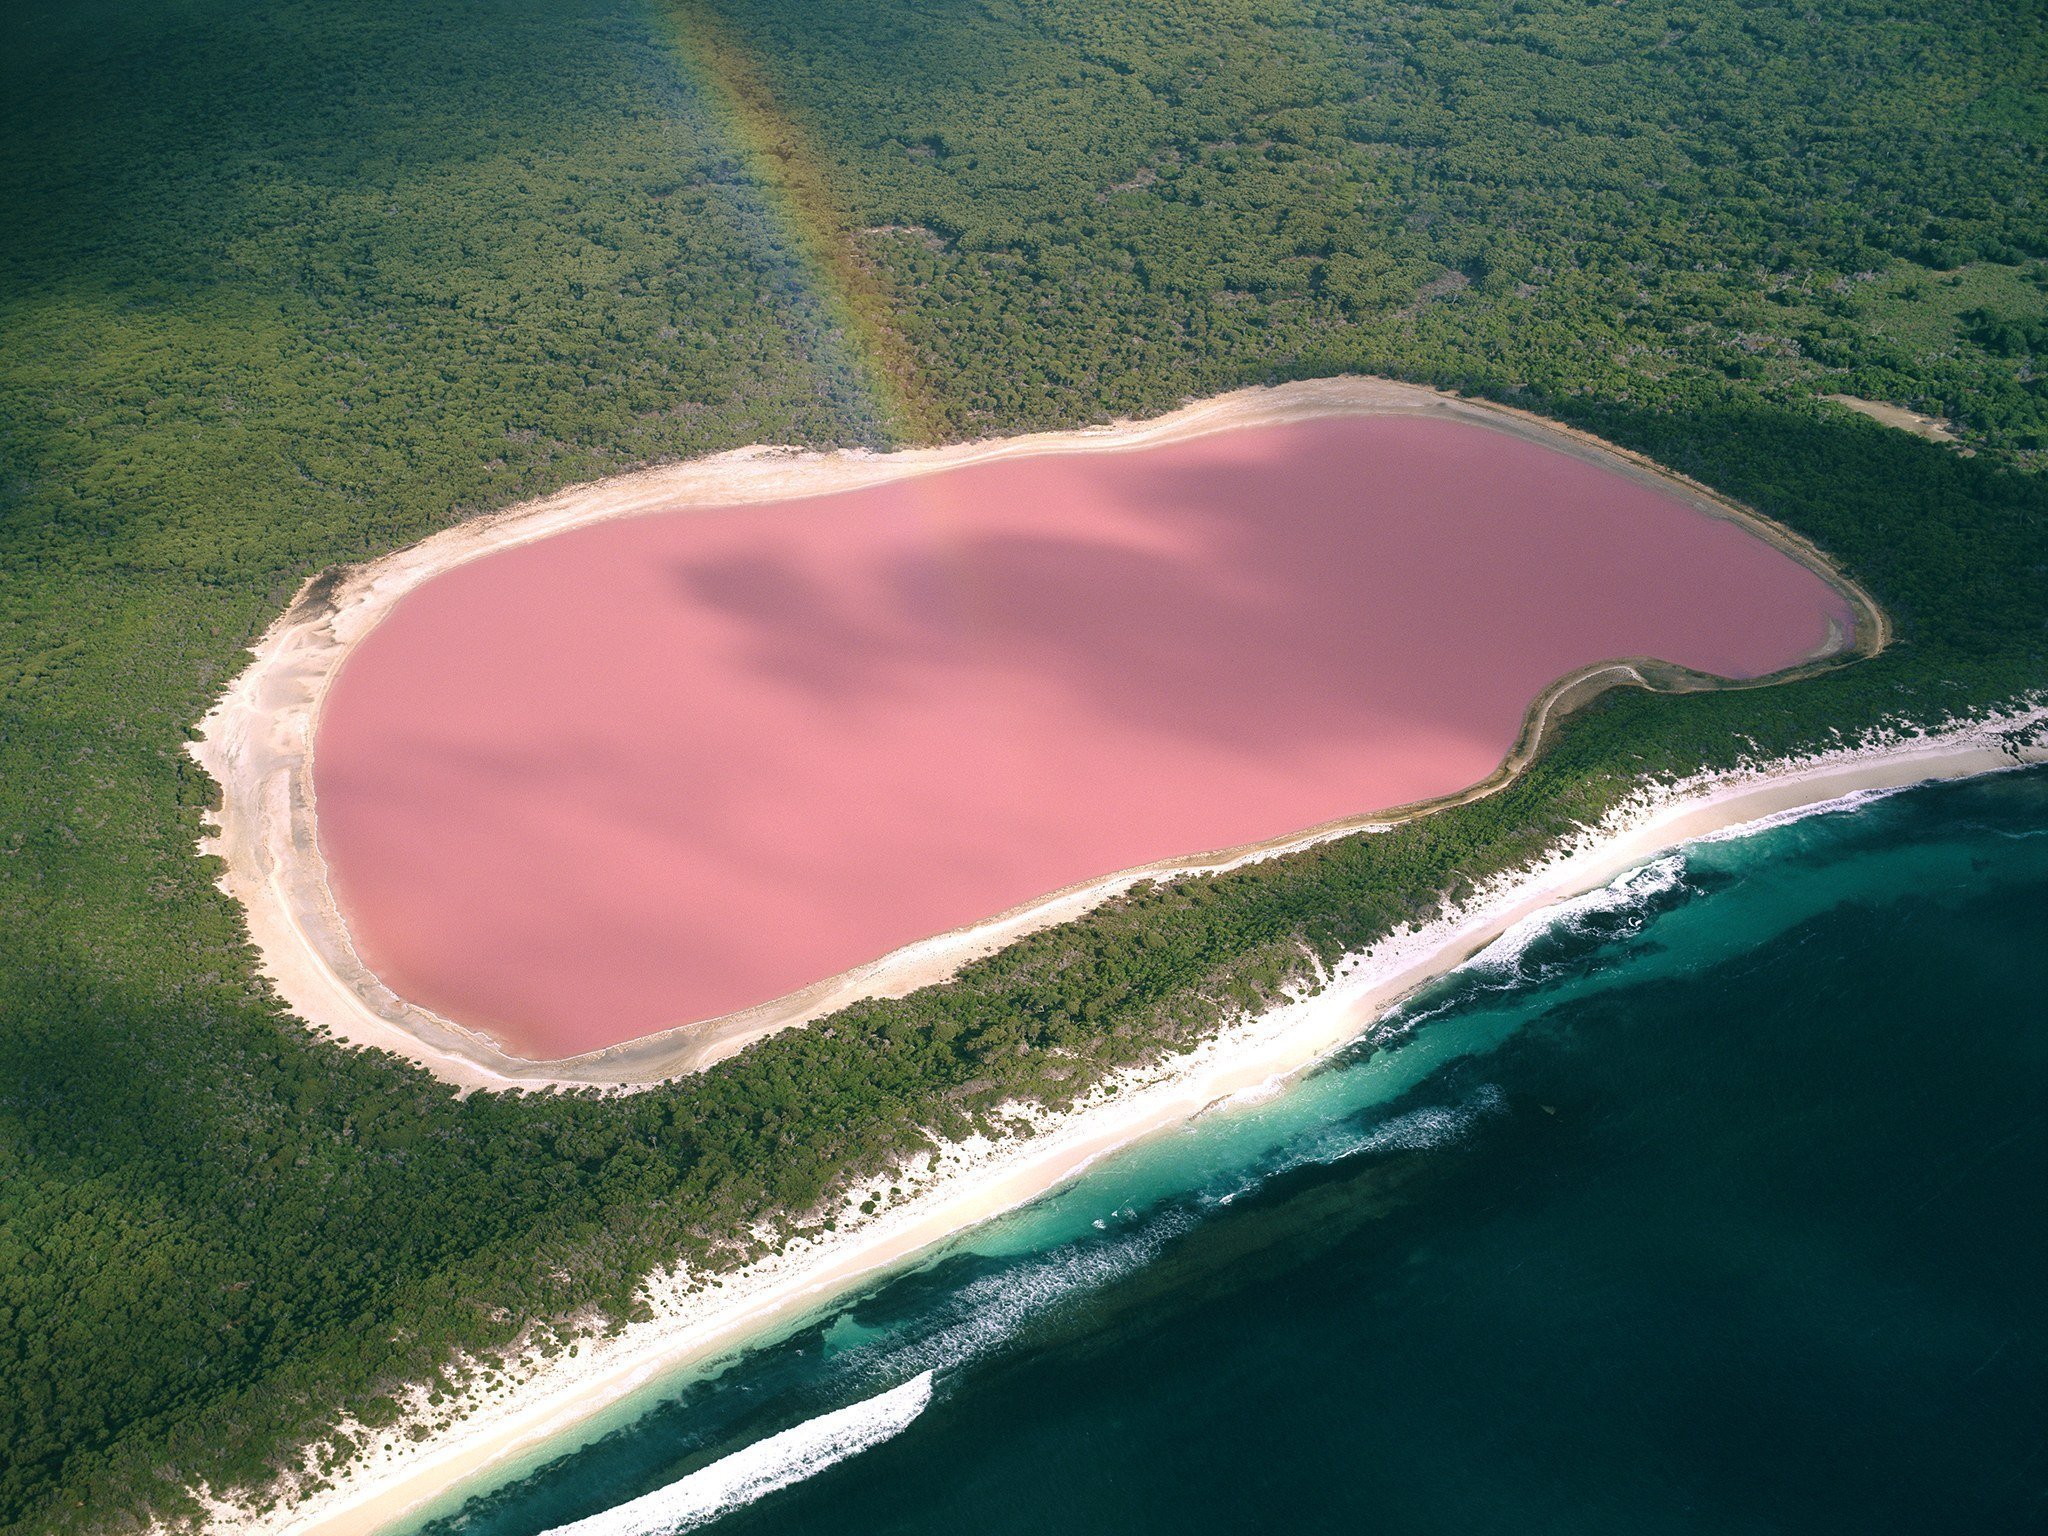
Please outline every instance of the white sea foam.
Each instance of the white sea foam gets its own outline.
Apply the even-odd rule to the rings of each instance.
[[[1505,1104],[1499,1088],[1487,1083],[1458,1105],[1426,1107],[1404,1113],[1376,1127],[1358,1148],[1358,1152],[1425,1150],[1459,1141],[1480,1118],[1501,1112]]]
[[[1583,931],[1588,919],[1641,908],[1682,886],[1687,865],[1683,853],[1672,853],[1626,873],[1609,884],[1539,911],[1512,924],[1493,942],[1468,962],[1468,969],[1511,973],[1518,970],[1528,947],[1543,937],[1558,930]]]
[[[1478,1089],[1459,1104],[1421,1107],[1368,1126],[1342,1122],[1290,1142],[1284,1155],[1276,1164],[1261,1171],[1257,1178],[1232,1190],[1221,1204],[1259,1187],[1277,1177],[1304,1167],[1333,1165],[1349,1158],[1379,1152],[1427,1150],[1459,1142],[1482,1117],[1500,1112],[1504,1105],[1499,1089],[1489,1084]]]
[[[1170,1217],[1150,1222],[1142,1231],[1113,1242],[1083,1245],[982,1276],[960,1288],[952,1303],[952,1320],[893,1347],[881,1344],[863,1368],[881,1376],[915,1367],[925,1371],[953,1367],[1002,1345],[1027,1324],[1079,1292],[1094,1289],[1137,1271],[1155,1259],[1165,1243],[1189,1224],[1186,1218]]]
[[[1142,1228],[1112,1240],[1087,1242],[981,1276],[958,1289],[948,1309],[950,1319],[898,1344],[880,1341],[850,1353],[869,1357],[855,1368],[886,1377],[914,1368],[926,1372],[956,1366],[1003,1345],[1027,1325],[1075,1295],[1107,1285],[1152,1264],[1166,1244],[1193,1224],[1191,1213],[1173,1213],[1145,1219]],[[1423,1150],[1460,1141],[1478,1120],[1503,1110],[1499,1089],[1486,1084],[1455,1105],[1421,1107],[1372,1125],[1333,1124],[1292,1140],[1278,1163],[1215,1199],[1224,1206],[1284,1173],[1307,1166],[1332,1164],[1369,1152]],[[1123,1209],[1091,1224],[1096,1232],[1110,1231],[1114,1222],[1140,1220],[1138,1211]]]
[[[1746,839],[1761,832],[1797,823],[1811,818],[1860,810],[1875,802],[1889,798],[1915,786],[1897,785],[1858,790],[1837,798],[1790,808],[1705,835],[1694,840],[1701,845]]]
[[[723,1458],[674,1483],[609,1510],[552,1530],[546,1536],[669,1536],[692,1529],[804,1479],[900,1433],[923,1412],[932,1395],[932,1372],[926,1371],[888,1391],[802,1423]]]

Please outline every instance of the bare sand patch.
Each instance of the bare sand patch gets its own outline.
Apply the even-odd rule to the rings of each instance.
[[[1889,403],[1874,401],[1843,394],[1826,394],[1819,398],[1847,408],[1885,425],[1937,442],[1953,442],[1959,439],[1949,423],[1944,420]]]

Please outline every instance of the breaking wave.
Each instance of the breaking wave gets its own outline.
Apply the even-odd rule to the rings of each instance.
[[[1683,852],[1664,856],[1627,873],[1603,887],[1569,899],[1517,921],[1463,967],[1467,972],[1497,973],[1518,981],[1531,979],[1525,964],[1531,949],[1541,941],[1560,937],[1608,940],[1631,937],[1642,929],[1666,899],[1684,890],[1687,864]]]
[[[932,1396],[932,1373],[927,1370],[889,1391],[807,1421],[725,1457],[672,1484],[604,1512],[553,1529],[545,1536],[668,1536],[693,1529],[804,1479],[900,1433],[922,1413]]]
[[[1834,799],[1791,808],[1701,836],[1693,841],[1702,845],[1745,839],[1757,833],[1787,826],[1813,818],[1861,810],[1876,802],[1888,799],[1913,786],[1899,785],[1860,789]]]
[[[1420,1108],[1400,1115],[1376,1127],[1357,1149],[1357,1153],[1425,1150],[1459,1141],[1481,1117],[1501,1112],[1505,1106],[1500,1089],[1488,1083],[1477,1090],[1459,1105]]]
[[[1506,1107],[1499,1089],[1485,1084],[1458,1104],[1421,1107],[1369,1125],[1341,1121],[1289,1142],[1281,1156],[1250,1179],[1237,1182],[1228,1192],[1214,1198],[1216,1204],[1228,1205],[1279,1177],[1305,1167],[1334,1165],[1353,1157],[1379,1153],[1424,1151],[1460,1142],[1480,1119],[1500,1112]]]
[[[1150,1221],[1142,1230],[1114,1241],[1095,1240],[981,1276],[961,1287],[948,1301],[937,1327],[921,1320],[918,1335],[904,1340],[881,1339],[848,1354],[851,1367],[863,1375],[887,1377],[911,1368],[925,1372],[956,1366],[1001,1346],[1029,1323],[1049,1313],[1070,1298],[1136,1272],[1156,1258],[1164,1245],[1191,1224],[1183,1214]]]

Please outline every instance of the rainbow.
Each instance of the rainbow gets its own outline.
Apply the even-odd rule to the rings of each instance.
[[[812,275],[817,296],[848,343],[850,363],[882,413],[884,425],[895,443],[927,443],[943,437],[941,417],[908,344],[896,326],[894,306],[877,272],[861,254],[852,235],[854,225],[818,168],[822,162],[802,129],[782,113],[753,59],[703,0],[655,0],[660,16],[673,23],[672,40],[678,55],[728,141],[764,189],[775,235],[792,249]]]

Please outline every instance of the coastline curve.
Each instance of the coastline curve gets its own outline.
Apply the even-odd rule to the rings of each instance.
[[[198,1493],[223,1536],[387,1536],[517,1474],[603,1422],[630,1414],[676,1376],[802,1320],[854,1289],[894,1272],[944,1241],[1061,1186],[1107,1156],[1230,1103],[1259,1098],[1355,1039],[1385,1013],[1511,931],[1669,851],[1932,782],[1970,778],[2048,765],[2048,705],[2037,696],[2000,715],[1962,720],[1922,733],[1895,733],[1809,756],[1767,760],[1641,791],[1601,822],[1527,866],[1503,872],[1464,901],[1416,927],[1397,930],[1347,958],[1320,990],[1242,1018],[1185,1055],[1127,1074],[1066,1113],[1035,1119],[998,1140],[938,1145],[921,1178],[900,1174],[904,1197],[716,1278],[680,1268],[648,1276],[639,1293],[650,1315],[619,1330],[585,1338],[582,1354],[520,1360],[515,1389],[498,1397],[471,1396],[431,1417],[418,1408],[393,1426],[366,1434],[363,1454],[318,1489],[284,1482],[247,1501]]]

